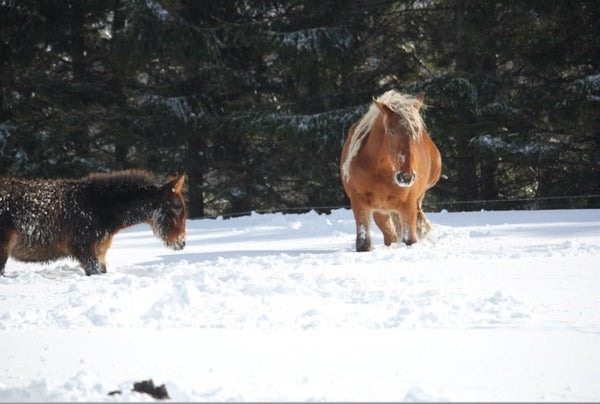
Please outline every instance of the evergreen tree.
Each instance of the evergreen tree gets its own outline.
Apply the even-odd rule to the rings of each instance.
[[[345,0],[259,1],[228,0],[217,2],[182,0],[62,0],[46,2],[0,0],[0,175],[70,177],[130,167],[147,168],[157,173],[185,172],[188,176],[190,217],[255,210],[348,204],[339,179],[339,155],[349,127],[365,112],[372,98],[391,88],[426,93],[425,122],[443,157],[443,178],[429,194],[424,204],[461,209],[523,207],[515,204],[448,204],[454,201],[544,197],[600,193],[599,48],[600,3],[583,0],[548,4],[530,1],[484,2],[472,0],[390,1]],[[598,206],[600,198],[568,200],[569,206]]]

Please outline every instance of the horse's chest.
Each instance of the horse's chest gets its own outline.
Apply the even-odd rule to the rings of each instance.
[[[376,170],[362,170],[356,173],[357,174],[352,182],[352,187],[351,198],[358,198],[371,207],[376,209],[387,210],[392,206],[396,206],[403,203],[407,200],[409,192],[408,188],[400,188],[394,181],[394,171],[390,168],[383,168]]]

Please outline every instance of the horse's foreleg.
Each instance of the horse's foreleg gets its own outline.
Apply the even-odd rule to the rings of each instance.
[[[105,265],[99,261],[98,257],[94,254],[93,249],[89,248],[75,248],[72,253],[74,258],[78,260],[81,266],[84,270],[87,276],[98,274],[105,273],[106,271]]]
[[[384,236],[384,244],[387,246],[398,242],[398,238],[395,226],[393,222],[390,214],[387,214],[378,212],[374,212],[373,217],[376,224],[382,232]]]
[[[406,208],[400,214],[402,222],[402,232],[401,239],[405,244],[410,246],[418,241],[417,236],[417,212],[416,207],[412,207]]]
[[[83,259],[79,259],[81,265],[85,272],[87,276],[104,273],[107,271],[95,256],[90,256]]]
[[[358,252],[371,251],[370,225],[370,211],[364,207],[353,203],[352,207],[355,218],[357,236],[356,237],[356,251]]]

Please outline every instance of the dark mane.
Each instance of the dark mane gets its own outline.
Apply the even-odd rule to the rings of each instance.
[[[119,188],[125,186],[129,186],[133,184],[147,187],[154,186],[158,186],[160,179],[159,179],[147,171],[139,169],[131,169],[109,173],[95,173],[79,180],[82,182],[90,182],[105,187],[114,187]]]

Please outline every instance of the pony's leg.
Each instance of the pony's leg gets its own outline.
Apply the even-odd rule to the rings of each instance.
[[[101,273],[106,273],[107,272],[106,267],[106,254],[112,242],[112,236],[111,236],[103,243],[96,244],[95,249],[95,254],[99,262]]]
[[[4,228],[1,228],[4,226],[0,226],[0,276],[4,275],[5,266],[11,251],[13,245],[16,239],[16,231]]]
[[[356,240],[356,251],[359,252],[371,251],[370,224],[370,211],[364,207],[358,204],[352,203],[352,209],[354,214],[356,226],[356,231],[357,235]]]
[[[391,212],[390,215],[392,219],[396,233],[397,239],[401,240],[403,236],[403,229],[402,218],[399,212]]]
[[[406,207],[401,211],[402,229],[402,234],[401,239],[405,244],[410,246],[418,241],[416,232],[417,222],[417,215],[416,202],[415,205]]]
[[[71,249],[73,255],[80,263],[87,275],[106,273],[106,254],[112,242],[112,235],[100,242],[92,242],[91,245],[73,245]]]
[[[417,235],[420,240],[422,240],[426,238],[429,234],[433,228],[433,227],[426,217],[423,211],[419,210],[417,214]]]
[[[4,275],[5,266],[8,259],[9,253],[8,248],[9,244],[4,235],[0,235],[0,276]]]
[[[84,270],[87,276],[95,274],[99,274],[106,271],[106,269],[102,270],[102,265],[92,250],[89,248],[75,247],[72,252],[73,257],[77,259]]]
[[[79,259],[80,263],[84,270],[87,276],[90,276],[96,274],[101,274],[107,270],[102,271],[102,266],[98,259],[94,256],[89,256],[84,259]]]
[[[373,217],[376,224],[382,232],[384,236],[384,245],[389,246],[393,243],[398,243],[398,238],[395,227],[390,214],[387,214],[378,212],[374,212]]]
[[[4,250],[4,246],[0,246],[0,276],[4,275],[5,266],[8,259],[8,254],[5,254],[3,250]]]
[[[417,235],[419,239],[425,239],[431,231],[433,227],[426,217],[422,209],[422,202],[424,194],[418,199],[417,224]]]

